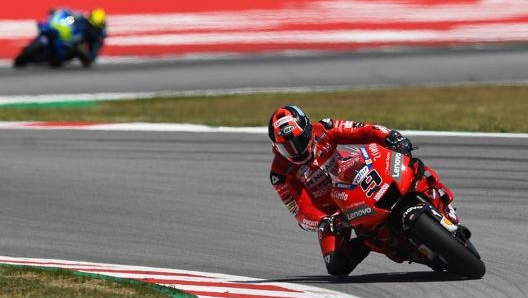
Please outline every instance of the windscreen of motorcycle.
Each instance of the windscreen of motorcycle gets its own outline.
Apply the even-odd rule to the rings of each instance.
[[[358,148],[350,147],[346,147],[345,150],[340,150],[339,152],[340,156],[338,162],[338,175],[334,178],[336,183],[340,183],[352,185],[358,185],[368,172],[369,168],[367,166],[366,162],[361,157],[360,152]]]

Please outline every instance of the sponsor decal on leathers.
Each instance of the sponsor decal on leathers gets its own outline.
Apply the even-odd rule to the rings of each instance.
[[[284,175],[278,174],[271,172],[270,175],[270,181],[272,185],[276,185],[285,183],[286,179],[286,177]]]

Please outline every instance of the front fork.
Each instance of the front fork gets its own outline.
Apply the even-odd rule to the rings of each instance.
[[[456,214],[455,209],[451,204],[453,200],[454,196],[451,190],[441,182],[437,173],[431,168],[427,166],[418,158],[412,158],[409,165],[414,171],[415,175],[412,182],[410,191],[423,194],[427,202],[431,203],[436,209],[441,211],[451,223],[457,225],[461,222]]]
[[[458,231],[459,226],[453,223],[445,216],[438,211],[421,193],[415,193],[410,195],[412,195],[417,203],[411,206],[403,208],[401,218],[401,227],[402,231],[407,231],[411,227],[418,217],[422,216],[425,213],[436,221],[449,232],[452,234]]]

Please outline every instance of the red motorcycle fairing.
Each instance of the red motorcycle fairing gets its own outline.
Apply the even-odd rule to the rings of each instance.
[[[410,158],[400,153],[389,150],[375,143],[372,143],[366,146],[344,150],[340,150],[341,158],[339,162],[339,173],[332,192],[332,197],[351,225],[357,230],[369,231],[390,214],[390,210],[384,201],[379,201],[387,194],[403,194],[409,192],[414,175],[414,169],[409,166]]]
[[[404,195],[413,190],[419,189],[423,192],[431,188],[424,180],[414,181],[416,169],[411,162],[411,158],[401,153],[392,151],[375,143],[356,148],[350,147],[345,150],[339,150],[340,155],[337,177],[334,177],[334,186],[331,196],[342,212],[343,217],[347,220],[358,236],[363,237],[367,246],[374,251],[384,254],[395,261],[400,262],[410,258],[415,259],[422,259],[426,257],[425,252],[420,252],[407,241],[400,241],[400,237],[394,233],[389,221],[393,205]],[[440,207],[438,203],[432,203],[436,207]],[[432,173],[436,179],[436,173]]]
[[[372,143],[358,148],[350,147],[338,150],[336,171],[329,173],[332,179],[331,198],[339,208],[341,219],[346,223],[340,233],[340,237],[327,237],[324,241],[350,241],[353,230],[361,242],[371,250],[385,255],[396,262],[410,261],[427,265],[437,272],[447,271],[467,278],[481,278],[485,273],[485,266],[479,254],[469,239],[471,235],[470,231],[460,223],[450,204],[453,199],[451,191],[441,183],[438,175],[418,158],[413,158]],[[354,249],[342,244],[343,249]]]

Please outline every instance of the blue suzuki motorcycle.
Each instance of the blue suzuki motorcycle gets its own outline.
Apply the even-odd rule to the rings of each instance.
[[[34,63],[38,64],[47,63],[54,67],[59,67],[76,57],[77,49],[83,45],[83,29],[84,23],[76,14],[69,10],[65,9],[60,9],[49,14],[47,21],[38,23],[38,35],[26,46],[22,50],[19,55],[15,58],[13,66],[18,68],[23,67],[30,63]]]

